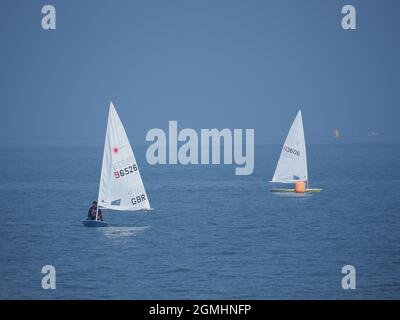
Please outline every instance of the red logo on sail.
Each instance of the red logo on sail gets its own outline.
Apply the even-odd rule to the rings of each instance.
[[[113,149],[113,153],[116,154],[119,152],[119,148],[118,147],[114,147]]]

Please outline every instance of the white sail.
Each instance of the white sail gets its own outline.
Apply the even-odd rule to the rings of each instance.
[[[120,119],[111,101],[110,105],[103,158],[99,190],[98,203],[100,208],[104,208],[125,211],[133,211],[150,209],[150,205],[141,177],[137,163],[125,131]]]
[[[301,111],[300,109],[291,127],[282,149],[280,157],[273,177],[271,182],[290,183],[298,181],[308,181],[307,165],[307,161],[305,141]]]

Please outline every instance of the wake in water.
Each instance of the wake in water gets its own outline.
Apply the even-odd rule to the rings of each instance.
[[[120,227],[116,226],[114,227],[110,227],[102,228],[98,228],[97,230],[102,233],[108,238],[113,239],[122,239],[132,237],[134,237],[142,233],[151,228],[150,226],[138,227]]]
[[[308,198],[313,196],[313,194],[311,193],[299,193],[291,192],[293,193],[287,192],[288,193],[280,192],[276,192],[272,194],[275,196],[283,197],[294,198]]]

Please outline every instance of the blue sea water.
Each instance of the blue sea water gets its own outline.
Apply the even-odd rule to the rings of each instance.
[[[282,196],[270,193],[268,181],[272,177],[281,145],[256,146],[255,172],[250,176],[234,176],[234,165],[185,166],[177,165],[149,166],[145,159],[145,147],[134,148],[148,195],[155,210],[149,213],[106,213],[105,218],[112,226],[101,229],[87,229],[80,222],[85,218],[91,201],[97,197],[102,151],[101,146],[59,147],[3,147],[0,156],[0,194],[1,212],[0,235],[0,299],[363,299],[400,299],[400,169],[400,144],[383,142],[354,142],[333,141],[325,143],[308,145],[310,186],[324,188],[322,193],[298,197]],[[343,290],[341,268],[348,263],[356,268],[356,290]],[[56,290],[43,290],[41,268],[49,264],[56,267]]]

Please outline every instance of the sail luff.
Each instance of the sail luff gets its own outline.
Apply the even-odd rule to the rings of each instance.
[[[109,110],[107,119],[107,123],[105,139],[104,143],[103,154],[101,170],[100,177],[99,188],[97,201],[98,205],[97,208],[99,208],[100,204],[100,198],[101,192],[104,188],[103,184],[105,180],[103,179],[105,174],[107,173],[106,167],[109,162],[107,158],[107,152],[108,148],[107,148],[109,132],[110,130],[110,121],[111,109],[114,103],[110,102]]]

